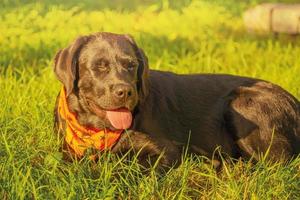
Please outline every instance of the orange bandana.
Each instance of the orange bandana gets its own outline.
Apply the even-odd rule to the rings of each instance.
[[[66,120],[65,140],[70,147],[74,150],[75,154],[79,156],[83,156],[86,149],[90,148],[94,148],[100,150],[100,151],[108,149],[112,147],[118,140],[122,134],[123,130],[112,131],[107,129],[101,130],[96,130],[92,128],[82,127],[78,122],[75,115],[69,111],[67,103],[65,91],[64,86],[60,93],[59,101],[58,105],[59,113],[62,119]],[[60,123],[60,129],[62,126]]]

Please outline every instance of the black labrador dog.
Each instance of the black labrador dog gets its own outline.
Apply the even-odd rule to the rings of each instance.
[[[80,126],[100,130],[119,131],[119,136],[108,146],[110,151],[114,152],[139,151],[141,160],[146,158],[156,158],[161,155],[160,165],[170,166],[180,159],[184,147],[190,152],[211,158],[217,148],[225,155],[235,158],[253,158],[258,161],[261,154],[268,152],[268,159],[277,161],[290,159],[300,153],[300,104],[298,100],[279,86],[262,80],[229,75],[203,74],[181,75],[168,72],[149,70],[147,59],[144,53],[130,36],[126,35],[103,32],[77,38],[70,46],[59,51],[55,58],[54,72],[64,87],[66,103],[70,113],[74,114],[75,120]],[[65,117],[60,114],[59,105],[60,93],[55,110],[55,118],[56,130],[65,140],[63,147],[66,157],[82,157],[84,154],[78,154],[65,135],[68,124]],[[79,135],[79,141],[92,136],[88,134],[81,139]],[[86,146],[96,149],[95,145],[88,143]],[[78,134],[71,137],[78,139]]]

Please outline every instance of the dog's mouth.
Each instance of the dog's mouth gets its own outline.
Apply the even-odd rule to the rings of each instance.
[[[92,111],[98,116],[102,118],[106,118],[115,129],[127,129],[131,126],[132,122],[132,115],[131,111],[127,108],[123,107],[110,109],[106,109],[102,108],[94,103],[93,101],[89,100],[87,100],[87,102]]]

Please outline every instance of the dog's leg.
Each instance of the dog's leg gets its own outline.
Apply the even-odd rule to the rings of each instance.
[[[166,169],[179,164],[180,160],[180,152],[179,148],[169,141],[161,139],[156,139],[152,138],[148,135],[143,133],[132,131],[126,131],[121,137],[117,144],[110,150],[114,153],[126,154],[129,151],[133,151],[133,153],[138,154],[138,159],[140,164],[146,168],[147,168],[157,162],[158,162],[158,169]]]
[[[259,82],[249,87],[240,87],[232,93],[232,100],[225,115],[229,130],[235,138],[237,144],[241,151],[241,155],[245,157],[252,157],[256,160],[260,160],[261,156],[266,157],[273,161],[290,159],[295,153],[295,143],[296,137],[297,121],[299,113],[297,100],[281,88],[272,84],[264,82]]]

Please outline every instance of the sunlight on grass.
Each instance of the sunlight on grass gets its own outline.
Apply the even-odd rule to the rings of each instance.
[[[72,163],[66,163],[61,160],[61,155],[58,151],[60,144],[58,137],[52,132],[54,102],[60,86],[52,71],[52,60],[58,49],[63,48],[79,35],[102,31],[132,34],[140,47],[144,49],[150,61],[150,68],[173,71],[179,73],[228,73],[265,79],[280,85],[300,99],[300,64],[297,58],[300,53],[299,38],[286,36],[256,36],[248,34],[244,29],[240,15],[242,9],[258,1],[252,1],[248,4],[231,0],[224,2],[220,0],[212,1],[201,0],[183,4],[179,9],[166,1],[161,1],[133,7],[129,10],[99,9],[88,9],[78,3],[68,7],[59,4],[43,3],[35,3],[15,5],[1,10],[0,22],[0,92],[0,199],[112,199],[193,199],[245,199],[300,199],[300,158],[285,165],[281,163],[273,164],[263,161],[254,165],[248,162],[224,163],[221,172],[217,171],[201,157],[187,156],[180,168],[169,171],[166,176],[160,176],[153,170],[146,176],[135,161],[120,160],[108,153],[102,155],[100,162],[94,163],[86,159]],[[230,9],[231,4],[237,5]]]

